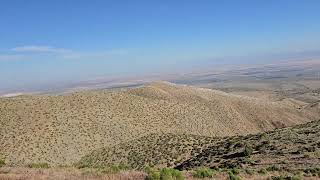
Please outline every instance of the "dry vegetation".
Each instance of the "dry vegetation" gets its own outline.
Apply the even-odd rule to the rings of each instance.
[[[82,158],[80,162],[75,165],[81,167],[97,167],[110,166],[116,164],[125,164],[132,168],[142,170],[145,166],[150,165],[152,166],[155,165],[159,167],[173,167],[186,160],[191,157],[195,156],[204,149],[214,143],[218,140],[217,138],[201,136],[191,135],[165,134],[152,134],[144,137],[127,142],[119,144],[115,146],[102,148],[94,151],[88,155]]]
[[[0,156],[10,165],[27,165],[33,163],[47,163],[51,166],[68,165],[78,161],[83,156],[96,149],[128,141],[151,134],[165,133],[198,135],[211,137],[218,136],[242,135],[261,132],[281,127],[303,123],[318,117],[319,113],[302,108],[298,104],[290,102],[274,102],[225,93],[220,91],[183,86],[179,86],[167,83],[159,82],[143,87],[121,91],[92,91],[53,96],[20,96],[8,98],[0,98]]]
[[[320,121],[315,121],[287,128],[280,129],[265,133],[261,133],[256,135],[239,136],[223,138],[207,148],[203,150],[197,155],[179,164],[176,168],[181,169],[188,169],[203,166],[214,168],[214,167],[223,168],[249,168],[257,170],[264,168],[268,169],[270,167],[277,167],[273,170],[293,170],[319,168],[320,162]]]
[[[248,178],[255,176],[265,177],[272,176],[295,177],[313,178],[320,177],[320,121],[315,121],[304,124],[253,135],[239,136],[220,138],[214,138],[190,135],[172,135],[174,134],[148,136],[111,147],[97,150],[81,159],[77,165],[81,167],[102,167],[120,163],[126,163],[134,169],[141,169],[151,164],[156,167],[171,167],[180,170],[185,170],[192,171],[202,167],[207,167],[218,173],[233,175],[241,175]],[[198,171],[199,175],[205,174],[207,170]]]
[[[108,173],[101,171],[97,169],[78,169],[69,167],[67,168],[38,169],[22,168],[15,168],[7,167],[5,168],[0,168],[0,179],[3,180],[45,180],[43,179],[50,180],[89,180],[87,179],[94,180],[119,180],[117,179],[126,180],[135,180],[139,179],[141,180],[145,179],[146,175],[144,172],[132,171],[123,171],[115,173]]]
[[[279,180],[290,179],[294,180],[305,179],[320,179],[320,139],[318,138],[320,134],[320,121],[315,121],[304,124],[286,128],[279,129],[268,132],[252,135],[216,138],[192,135],[177,135],[171,134],[159,135],[155,134],[136,139],[126,143],[122,143],[112,147],[99,149],[85,156],[77,165],[81,165],[80,169],[73,167],[48,168],[42,165],[35,165],[30,168],[9,167],[5,166],[0,168],[0,179],[9,180],[25,180],[32,179],[36,180],[45,179],[78,179],[109,180],[120,179],[127,180],[132,179],[143,180],[145,179],[156,180],[178,179],[176,180],[205,178],[210,179],[258,179]],[[114,164],[124,163],[128,162],[128,166]],[[139,169],[140,171],[130,169],[132,168]],[[151,164],[155,165],[150,167]]]

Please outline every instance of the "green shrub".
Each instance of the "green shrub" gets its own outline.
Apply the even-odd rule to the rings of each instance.
[[[252,175],[256,172],[252,169],[245,169],[245,172],[250,175]]]
[[[214,173],[212,169],[203,167],[201,168],[196,169],[193,173],[193,177],[200,178],[212,177]]]
[[[262,175],[267,174],[268,171],[264,168],[261,169],[257,172],[260,174],[264,174]]]
[[[145,165],[144,171],[148,174],[152,173],[153,171],[157,171],[157,169],[152,166],[147,165],[146,167]]]
[[[284,180],[284,177],[282,176],[272,176],[271,179],[274,180]]]
[[[183,180],[184,178],[181,172],[178,170],[170,168],[164,168],[159,170],[149,166],[145,167],[145,172],[148,174],[146,179],[149,180]]]
[[[236,175],[238,175],[240,172],[240,170],[236,168],[232,168],[234,169],[231,169],[231,172]]]
[[[270,171],[279,171],[282,169],[277,165],[273,165],[271,166],[270,166],[265,170]]]
[[[230,171],[229,170],[228,175],[229,180],[240,180],[242,179],[238,176],[232,173],[232,171]]]
[[[29,164],[28,167],[31,168],[49,168],[50,167],[48,163],[31,163],[33,164]]]
[[[5,165],[5,161],[1,159],[0,160],[0,167],[3,167]]]
[[[121,164],[109,166],[97,165],[92,166],[91,164],[87,163],[82,163],[80,164],[75,164],[76,167],[80,169],[92,169],[98,172],[107,174],[112,173],[117,173],[121,171],[124,171],[130,169],[127,165]]]
[[[97,168],[97,166],[93,168],[100,169],[102,173],[108,173],[106,174],[113,173],[119,173],[117,172],[128,170],[129,168],[128,166],[121,164],[117,165],[113,165],[108,167],[107,165],[107,167],[99,166]]]
[[[292,177],[292,180],[301,180],[301,177],[296,175]]]
[[[112,172],[116,173],[122,171],[130,169],[128,168],[129,167],[123,164],[118,164],[120,165],[114,165],[110,167],[112,168],[109,168],[113,171]]]
[[[267,134],[265,133],[261,133],[260,136],[261,140],[263,138],[267,138]]]
[[[181,175],[183,174],[178,170],[170,168],[163,168],[162,170],[161,168],[160,175],[160,179],[163,180],[169,180],[174,179],[178,180],[182,180],[185,178]]]
[[[160,176],[161,178],[160,173],[158,170],[153,170],[146,173],[148,174],[146,178],[148,180],[160,180]]]
[[[244,152],[243,152],[245,156],[251,157],[250,156],[252,155],[253,151],[252,147],[248,145],[246,145],[244,149]]]

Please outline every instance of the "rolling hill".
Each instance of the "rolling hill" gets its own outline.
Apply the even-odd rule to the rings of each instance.
[[[306,106],[289,101],[273,102],[262,99],[230,94],[215,90],[205,89],[173,84],[165,82],[156,82],[144,86],[130,89],[114,91],[101,90],[97,91],[88,91],[59,95],[20,96],[0,99],[0,155],[9,165],[23,165],[35,162],[46,162],[53,166],[62,165],[69,165],[80,160],[80,158],[99,148],[109,147],[152,134],[183,134],[195,136],[219,137],[250,134],[303,123],[316,119],[319,115],[318,111],[309,110]]]

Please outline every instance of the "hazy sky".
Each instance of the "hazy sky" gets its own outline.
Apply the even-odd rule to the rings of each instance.
[[[122,75],[151,72],[171,71],[201,65],[218,63],[222,60],[226,63],[234,63],[239,56],[242,61],[246,57],[270,57],[275,54],[292,54],[304,52],[320,52],[320,0],[232,0],[228,1],[224,0],[180,0],[143,1],[99,0],[0,0],[0,90],[13,89],[19,89],[30,86],[81,80],[112,74]],[[258,62],[260,58],[247,58],[254,62]]]

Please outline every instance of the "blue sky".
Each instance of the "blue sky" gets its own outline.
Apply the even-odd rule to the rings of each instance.
[[[263,57],[267,59],[275,54],[283,54],[288,55],[303,52],[320,52],[320,1],[316,0],[253,0],[211,1],[213,0],[189,1],[185,0],[139,1],[71,0],[30,0],[26,1],[16,0],[1,0],[0,8],[0,90],[19,90],[25,87],[40,86],[58,83],[65,83],[111,75],[134,75],[139,73],[162,72],[167,72],[218,63],[239,63],[237,57],[242,60],[247,58],[253,63],[259,62],[259,58],[255,59],[250,57]]]

